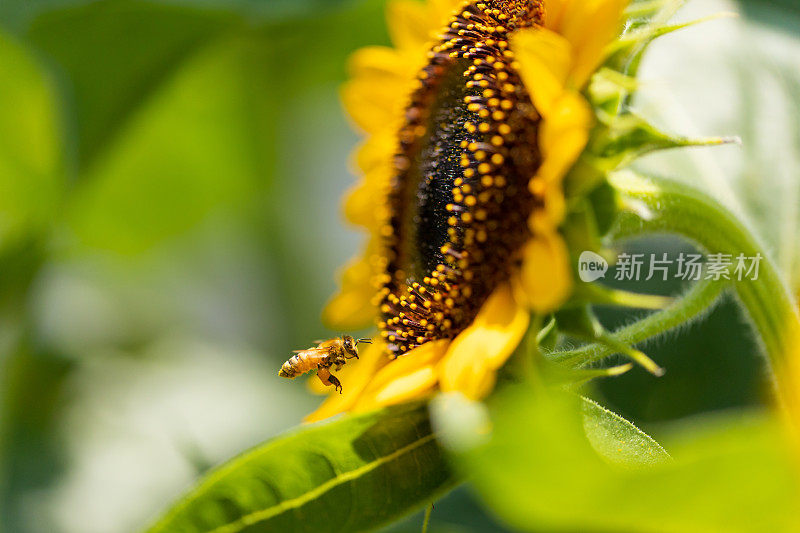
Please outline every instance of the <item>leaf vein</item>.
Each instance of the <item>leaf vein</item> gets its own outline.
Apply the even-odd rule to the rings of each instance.
[[[385,456],[379,458],[348,472],[343,473],[323,483],[317,487],[294,498],[288,499],[268,508],[246,514],[234,522],[216,528],[209,533],[234,533],[244,528],[269,519],[291,509],[296,509],[340,485],[357,478],[421,446],[434,439],[434,435],[431,433]]]

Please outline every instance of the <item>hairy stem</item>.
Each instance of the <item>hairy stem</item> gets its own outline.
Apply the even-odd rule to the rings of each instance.
[[[668,180],[638,175],[630,171],[615,173],[610,179],[611,184],[619,193],[623,201],[637,208],[622,213],[612,235],[615,241],[647,234],[666,233],[682,235],[693,241],[708,253],[731,254],[734,258],[739,254],[749,257],[761,256],[758,278],[732,279],[727,282],[734,290],[759,336],[761,344],[774,372],[780,376],[792,351],[790,344],[800,321],[796,304],[772,259],[749,230],[731,213],[714,200],[684,184],[679,184]],[[700,286],[689,293],[694,297],[686,303],[685,310],[700,312],[695,306],[702,305],[704,295],[709,306],[716,296],[713,288]],[[668,310],[654,315],[655,320],[675,320]]]
[[[626,344],[635,344],[675,328],[690,321],[697,316],[701,314],[713,304],[727,284],[723,282],[703,280],[693,286],[681,297],[667,307],[615,332],[612,337]],[[548,359],[564,364],[573,365],[582,365],[603,359],[616,353],[610,346],[593,343],[574,350],[554,352],[547,355]]]

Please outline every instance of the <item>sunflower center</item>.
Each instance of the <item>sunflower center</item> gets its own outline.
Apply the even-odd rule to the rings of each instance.
[[[406,110],[406,121],[399,134],[399,144],[389,199],[390,220],[384,228],[387,271],[383,286],[380,329],[396,356],[430,340],[454,337],[471,322],[491,291],[508,276],[515,263],[515,253],[530,236],[526,221],[537,203],[527,187],[540,162],[537,138],[538,117],[516,70],[513,52],[509,49],[508,35],[514,28],[541,22],[540,2],[497,2],[473,2],[451,20],[440,41],[433,47]]]
[[[451,241],[453,231],[460,232],[461,228],[449,225],[448,220],[452,214],[453,190],[455,180],[463,177],[462,157],[463,153],[462,142],[472,143],[480,140],[480,136],[467,132],[464,126],[468,121],[477,119],[477,115],[466,110],[463,101],[466,95],[477,96],[478,89],[466,89],[462,73],[468,66],[467,60],[459,60],[441,77],[439,90],[435,92],[435,100],[432,105],[426,127],[427,134],[422,141],[419,150],[414,153],[412,164],[406,176],[408,182],[404,188],[406,195],[402,222],[402,234],[409,236],[406,242],[399,243],[401,255],[399,263],[408,265],[408,274],[418,279],[428,275],[447,260],[442,248]]]

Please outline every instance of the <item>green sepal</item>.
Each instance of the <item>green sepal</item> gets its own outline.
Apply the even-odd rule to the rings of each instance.
[[[654,375],[659,376],[664,375],[664,370],[642,352],[616,338],[602,326],[589,305],[563,308],[555,314],[559,329],[563,332],[579,339],[604,345],[618,353],[625,355]]]
[[[629,112],[613,118],[608,124],[600,124],[593,129],[590,142],[569,173],[565,181],[565,193],[568,198],[581,197],[588,195],[606,181],[608,173],[626,167],[638,158],[657,151],[688,147],[712,146],[740,142],[737,137],[716,137],[692,138],[669,134],[661,131],[640,116]],[[614,221],[607,218],[598,228],[603,235]]]
[[[655,19],[662,20],[670,18],[677,10],[685,4],[687,0],[634,0],[625,8],[626,26],[626,33],[629,33],[642,27],[652,23]]]
[[[543,365],[542,372],[546,377],[548,383],[565,387],[568,390],[575,390],[592,380],[619,376],[628,372],[634,367],[633,363],[629,363],[603,368],[567,368],[550,363],[549,365]]]
[[[617,190],[612,187],[607,181],[603,180],[588,196],[588,200],[591,206],[596,224],[597,231],[599,236],[603,237],[611,230],[615,223],[619,212],[622,207]]]
[[[644,53],[650,44],[656,39],[667,34],[702,23],[724,17],[735,16],[735,14],[726,12],[719,13],[698,19],[678,24],[667,24],[667,22],[685,2],[685,0],[642,2],[633,4],[626,12],[627,18],[626,30],[620,38],[611,45],[611,49],[604,64],[608,68],[632,76],[636,75]]]
[[[596,318],[590,306],[585,305],[563,308],[555,313],[555,318],[558,328],[561,332],[580,339],[593,341],[602,335],[605,330]]]
[[[555,349],[559,339],[559,334],[556,321],[554,317],[551,317],[549,321],[537,332],[535,340],[537,347],[540,352],[549,352]]]
[[[674,302],[674,298],[657,295],[638,293],[611,288],[595,282],[590,283],[583,283],[577,286],[573,295],[573,299],[581,299],[585,302],[597,305],[611,305],[638,309],[655,310],[661,310],[669,306]]]
[[[710,15],[682,23],[665,25],[656,28],[655,34],[655,38],[680,30],[704,23],[724,18],[734,18],[738,17],[738,14],[734,12],[719,12]]]
[[[633,2],[626,10],[626,28],[621,37],[611,45],[611,49],[604,64],[607,68],[632,76],[636,75],[643,55],[648,46],[658,37],[664,34],[661,29],[665,27],[668,21],[687,0],[648,0],[650,1]]]
[[[690,138],[669,134],[659,130],[645,119],[634,113],[626,113],[616,118],[604,131],[598,131],[587,150],[586,156],[592,162],[595,167],[608,172],[626,166],[635,159],[649,153],[662,150],[696,146],[712,146],[735,142],[739,142],[737,138],[729,137]]]
[[[593,207],[585,197],[575,196],[572,200],[566,220],[563,226],[563,233],[570,250],[574,251],[587,250],[596,251],[602,249],[602,239],[596,216]]]
[[[727,284],[719,281],[703,280],[692,285],[688,291],[678,298],[666,309],[652,313],[633,323],[614,331],[612,335],[619,340],[631,344],[642,342],[700,319],[715,305]],[[546,353],[547,358],[561,364],[580,366],[602,360],[616,353],[614,349],[599,343],[595,343],[573,349]]]
[[[594,109],[599,122],[603,124],[609,124],[621,113],[630,96],[638,89],[638,82],[635,78],[607,67],[603,67],[593,74],[586,91],[586,94]]]

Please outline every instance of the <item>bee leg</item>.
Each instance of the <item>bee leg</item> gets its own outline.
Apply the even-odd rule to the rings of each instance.
[[[329,369],[326,367],[318,367],[317,376],[320,380],[325,386],[329,386],[333,383],[329,380],[331,376]]]
[[[317,376],[323,384],[323,385],[328,386],[333,385],[335,389],[339,391],[340,395],[342,392],[342,386],[340,381],[336,377],[332,375],[327,367],[318,367]]]
[[[338,390],[341,395],[343,390],[341,382],[335,376],[331,375],[328,378],[329,382],[334,385],[335,390]]]

